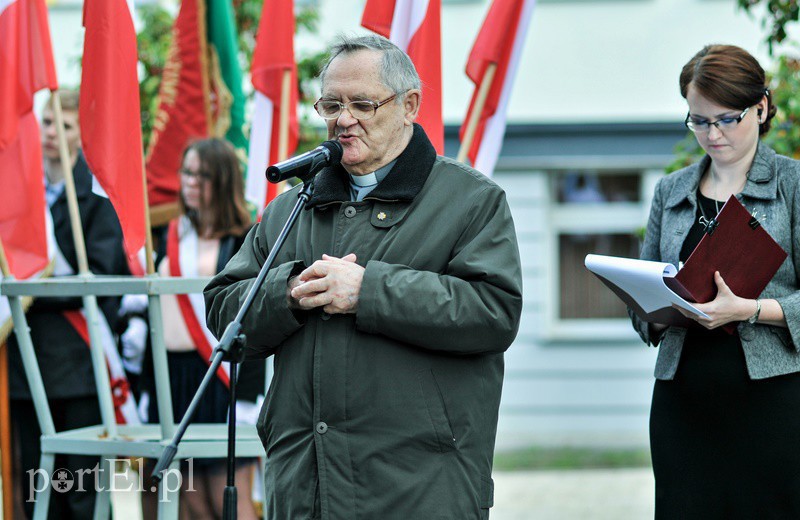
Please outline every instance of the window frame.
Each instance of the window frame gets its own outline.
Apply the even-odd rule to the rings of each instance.
[[[553,341],[625,341],[637,338],[628,318],[578,319],[560,319],[561,293],[560,251],[559,238],[560,234],[603,233],[636,233],[646,225],[650,210],[655,184],[664,174],[663,169],[629,167],[620,165],[620,167],[611,166],[586,168],[548,168],[547,181],[551,195],[548,199],[547,217],[548,225],[543,249],[549,256],[545,262],[545,301],[550,302],[544,306],[545,339]],[[635,174],[640,176],[639,202],[616,202],[592,204],[570,203],[560,203],[555,196],[559,178],[568,172],[582,171],[598,175]]]

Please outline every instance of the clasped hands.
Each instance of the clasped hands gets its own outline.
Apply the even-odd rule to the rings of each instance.
[[[336,314],[355,313],[358,306],[359,296],[365,268],[356,263],[356,255],[351,253],[341,258],[323,254],[321,260],[316,261],[298,275],[289,279],[288,284],[287,296],[288,304],[291,309],[309,310],[320,307],[328,314]]]
[[[713,276],[718,289],[717,295],[711,302],[694,304],[692,305],[710,317],[706,318],[694,314],[679,307],[673,306],[684,316],[693,320],[708,329],[714,329],[731,322],[748,320],[755,312],[754,300],[742,298],[734,294],[717,271]]]

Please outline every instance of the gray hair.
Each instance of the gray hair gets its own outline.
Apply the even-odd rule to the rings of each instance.
[[[338,42],[330,48],[328,59],[322,68],[319,77],[321,83],[324,87],[326,73],[331,63],[336,57],[357,52],[363,50],[374,50],[382,53],[380,76],[383,84],[395,94],[401,94],[411,89],[421,89],[421,80],[411,60],[406,53],[386,38],[376,35],[368,35],[357,37],[340,36]]]

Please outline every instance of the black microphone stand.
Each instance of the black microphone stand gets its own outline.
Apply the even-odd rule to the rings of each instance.
[[[237,367],[244,357],[245,335],[241,333],[242,323],[277,256],[298,217],[313,194],[315,171],[301,177],[304,183],[294,207],[237,314],[235,318],[226,328],[218,344],[214,350],[210,366],[204,377],[170,443],[164,450],[150,478],[157,484],[162,478],[162,473],[171,463],[177,453],[178,445],[195,414],[197,407],[209,384],[223,360],[230,362],[230,398],[228,430],[227,481],[223,499],[223,520],[235,520],[237,513],[237,491],[235,485],[235,435],[236,429],[235,414]]]

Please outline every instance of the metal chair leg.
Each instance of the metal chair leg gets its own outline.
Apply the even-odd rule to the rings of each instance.
[[[33,520],[46,520],[48,515],[49,504],[51,496],[51,480],[55,467],[55,454],[49,453],[42,453],[40,460],[39,470],[36,474],[36,489],[41,489],[43,490],[34,497],[36,501],[34,507]],[[40,479],[44,479],[43,483]]]
[[[101,457],[100,462],[100,472],[98,481],[100,488],[97,492],[95,497],[94,520],[108,520],[110,516],[111,483],[113,478],[114,470],[114,459],[107,457]]]
[[[158,486],[158,520],[177,520],[179,513],[179,504],[180,490],[182,486],[182,476],[176,481],[175,475],[180,476],[180,461],[176,460],[169,466],[163,479]]]

